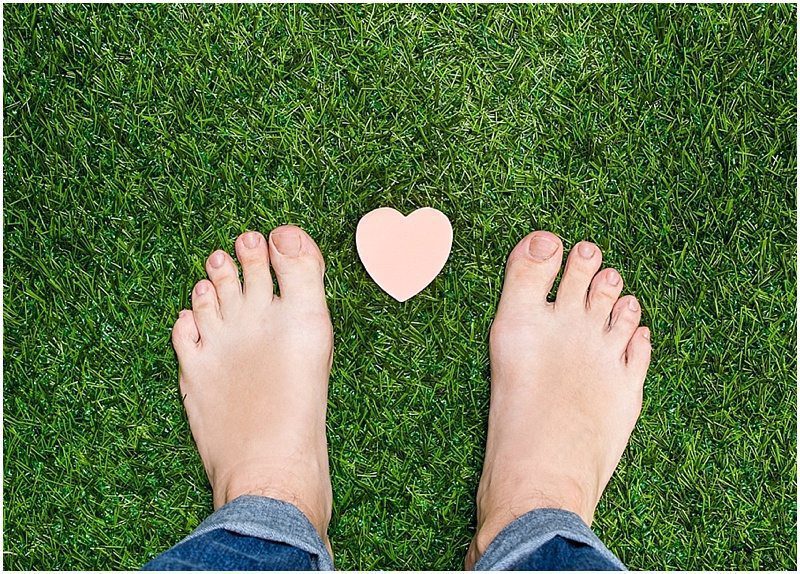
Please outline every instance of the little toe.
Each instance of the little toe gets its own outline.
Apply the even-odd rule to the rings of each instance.
[[[238,270],[235,263],[229,254],[221,250],[216,250],[209,257],[206,262],[206,268],[209,278],[214,285],[219,301],[219,307],[224,317],[226,311],[233,310],[240,306],[242,298],[242,292]]]
[[[639,325],[641,317],[641,308],[636,298],[631,295],[626,295],[618,300],[612,309],[609,330],[609,334],[623,354],[628,342]]]
[[[200,335],[191,310],[181,310],[172,330],[172,342],[180,361],[181,356],[197,348],[200,339]]]
[[[325,297],[323,281],[325,264],[320,249],[309,235],[297,226],[285,225],[272,230],[269,239],[269,257],[277,278],[281,300],[300,303],[325,303]]]
[[[213,283],[207,279],[203,279],[196,284],[193,290],[192,297],[192,314],[201,338],[205,337],[215,326],[221,319],[217,294]]]
[[[507,312],[528,307],[532,304],[546,305],[548,296],[562,262],[563,247],[560,239],[553,233],[539,230],[528,235],[517,244],[508,257],[504,282],[499,308]]]
[[[268,302],[272,300],[273,284],[269,268],[269,250],[266,240],[260,232],[250,231],[239,236],[235,245],[237,257],[241,265],[244,282],[244,294],[247,299],[253,299]]]
[[[596,245],[587,241],[582,241],[575,245],[569,253],[562,279],[559,285],[556,297],[556,308],[576,308],[585,309],[588,289],[593,278],[602,264],[602,253]]]
[[[640,326],[635,331],[628,343],[626,351],[626,361],[629,368],[633,369],[637,376],[637,380],[640,386],[644,381],[651,357],[652,346],[650,340],[651,336],[649,328],[645,326]]]
[[[612,308],[618,299],[623,287],[623,282],[621,276],[618,271],[612,268],[608,268],[603,270],[596,274],[591,283],[588,298],[588,306],[591,313],[599,318],[602,322],[604,327],[608,326],[609,318]]]

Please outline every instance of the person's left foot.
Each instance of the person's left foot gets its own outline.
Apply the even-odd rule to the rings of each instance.
[[[240,284],[238,268],[226,251],[214,251],[205,265],[210,279],[198,282],[193,290],[191,311],[182,310],[171,335],[180,365],[180,387],[190,426],[213,490],[215,509],[243,494],[271,497],[294,504],[310,519],[326,543],[332,503],[326,439],[327,386],[332,357],[332,330],[323,288],[324,261],[318,247],[309,235],[295,226],[283,226],[273,230],[268,241],[258,232],[244,233],[235,243],[245,285]],[[274,296],[270,264],[278,280],[280,297]]]

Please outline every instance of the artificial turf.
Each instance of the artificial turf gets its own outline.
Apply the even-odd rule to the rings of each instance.
[[[340,569],[459,569],[473,530],[489,398],[487,334],[499,295],[505,256],[517,240],[536,227],[555,231],[569,246],[584,238],[596,241],[642,303],[655,349],[641,419],[597,513],[596,532],[629,567],[653,569],[794,569],[796,565],[796,7],[788,5],[390,6],[5,5],[4,14],[4,494],[4,567],[10,569],[135,569],[188,534],[211,510],[211,495],[177,395],[177,365],[169,341],[169,330],[213,248],[229,248],[241,231],[295,222],[313,234],[327,257],[327,290],[336,340],[328,422],[335,507],[330,533]],[[452,219],[455,236],[450,262],[430,287],[407,303],[396,303],[374,285],[357,259],[353,237],[358,217],[378,206],[439,208]]]

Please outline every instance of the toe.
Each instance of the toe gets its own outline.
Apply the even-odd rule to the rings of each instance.
[[[603,323],[604,327],[608,325],[610,313],[621,292],[623,286],[623,282],[620,273],[612,268],[602,270],[596,274],[591,283],[588,296],[588,306],[593,315],[596,315]]]
[[[631,295],[626,295],[618,300],[614,306],[611,314],[609,334],[623,354],[628,342],[639,325],[641,314],[641,308],[635,297]]]
[[[563,276],[558,288],[556,299],[556,307],[585,309],[587,300],[587,293],[591,282],[600,267],[602,260],[602,255],[600,250],[594,243],[583,241],[574,246],[568,256]]]
[[[512,310],[527,307],[533,304],[546,305],[548,295],[552,287],[562,261],[563,246],[560,239],[552,233],[545,231],[535,231],[521,240],[512,251],[508,259],[500,304],[500,309]]]
[[[650,330],[645,325],[637,328],[628,343],[626,351],[626,361],[629,368],[633,369],[637,376],[637,380],[639,385],[643,383],[650,362],[651,352]]]
[[[196,349],[200,339],[200,335],[191,310],[181,310],[172,330],[172,343],[180,359],[181,355]]]
[[[232,258],[225,252],[221,250],[216,250],[209,257],[206,263],[206,268],[209,278],[214,285],[219,301],[219,307],[224,317],[226,311],[237,309],[241,303],[242,291],[237,268]]]
[[[312,238],[299,227],[291,225],[285,225],[272,230],[269,239],[269,257],[277,278],[281,300],[302,303],[324,303],[324,290],[323,279],[325,266],[321,252]]]
[[[269,268],[269,252],[267,242],[260,232],[251,231],[243,234],[238,238],[235,245],[237,257],[241,265],[244,282],[244,294],[247,299],[254,299],[268,302],[272,300],[273,283]]]
[[[221,318],[216,290],[212,282],[205,279],[198,282],[193,289],[192,300],[192,314],[201,338],[205,337],[209,331],[213,329],[215,324],[219,322]]]

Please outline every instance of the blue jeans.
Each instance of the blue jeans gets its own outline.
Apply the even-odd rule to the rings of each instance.
[[[207,519],[188,537],[144,566],[144,570],[333,570],[333,560],[318,533],[303,513],[291,504],[273,499],[253,496],[241,496],[218,510]],[[625,570],[624,566],[600,541],[577,515],[567,511],[552,509],[537,509],[519,517],[498,534],[476,565],[476,570]]]

